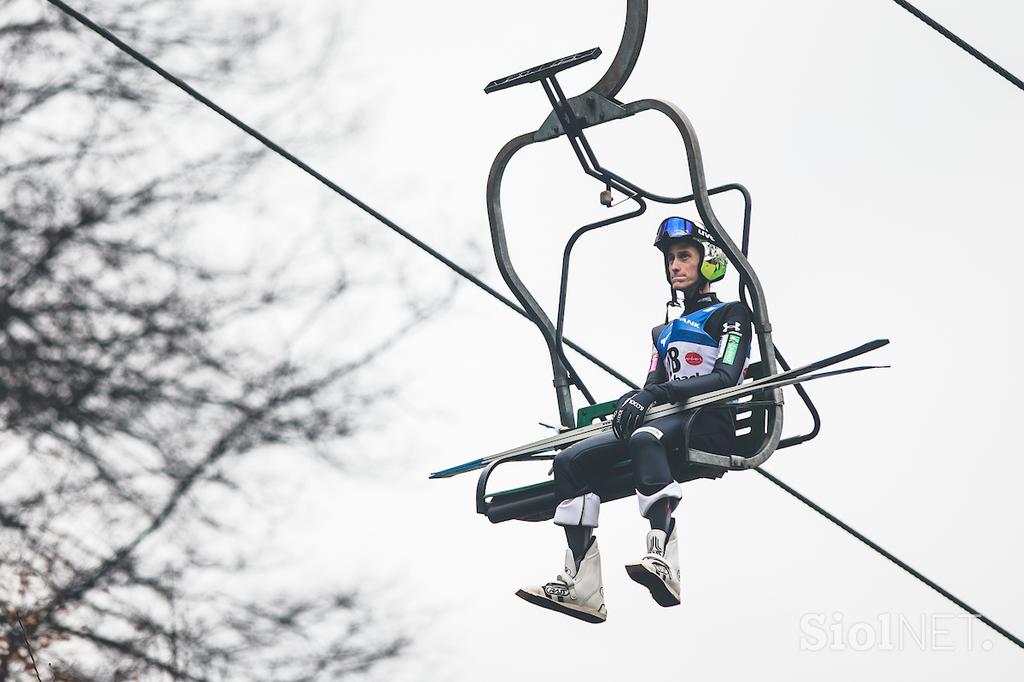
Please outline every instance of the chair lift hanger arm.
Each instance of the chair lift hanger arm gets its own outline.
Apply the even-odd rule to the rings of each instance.
[[[617,175],[595,170],[599,165],[589,144],[581,134],[583,128],[648,110],[660,111],[671,119],[681,134],[686,148],[694,199],[702,220],[730,258],[736,265],[751,292],[753,317],[761,352],[770,374],[775,373],[775,361],[771,349],[770,327],[759,282],[746,260],[722,229],[710,206],[699,150],[692,127],[681,112],[671,104],[647,100],[623,106],[592,90],[573,100],[567,100],[558,83],[551,65],[526,71],[527,76],[504,79],[509,82],[539,80],[552,103],[553,111],[549,119],[556,119],[554,128],[546,122],[537,132],[517,137],[500,150],[493,163],[488,180],[487,196],[492,238],[497,264],[503,277],[541,331],[549,350],[561,424],[571,429],[575,421],[569,390],[569,374],[562,359],[554,326],[518,276],[509,256],[500,203],[500,185],[505,168],[516,151],[530,144],[566,134],[584,170],[598,177],[607,185],[658,201],[670,198],[653,195]],[[598,85],[612,83],[616,93],[635,63],[642,40],[647,5],[646,0],[629,0],[627,7],[627,24],[612,72],[619,73],[619,78],[603,78]],[[771,435],[765,444],[764,452],[773,450],[781,435],[781,414],[774,410],[771,420]],[[562,69],[578,64],[580,60],[567,60]]]
[[[647,0],[629,0],[622,40],[613,59],[606,71],[590,90],[612,101],[628,79],[638,59],[643,43],[647,21],[648,5]],[[550,62],[491,82],[485,88],[485,94],[546,78],[558,72],[596,58],[602,54],[600,47],[592,49]]]
[[[550,319],[520,278],[512,264],[506,239],[500,197],[500,187],[506,166],[516,152],[536,141],[533,132],[514,137],[499,151],[492,163],[487,182],[487,206],[492,244],[498,269],[507,284],[542,334],[548,347],[561,425],[572,429],[575,424],[569,387],[568,372],[561,360],[555,340],[555,329]]]
[[[558,310],[556,320],[555,341],[560,358],[570,372],[570,376],[573,381],[592,405],[597,403],[572,367],[565,353],[563,345],[564,322],[571,252],[578,239],[588,232],[639,216],[645,212],[647,207],[645,202],[640,197],[631,197],[638,205],[637,210],[585,225],[574,232],[567,241],[563,253]]]

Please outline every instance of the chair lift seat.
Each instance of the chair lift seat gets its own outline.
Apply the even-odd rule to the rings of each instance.
[[[530,458],[514,458],[495,460],[480,475],[477,488],[477,511],[494,523],[511,520],[534,521],[545,521],[553,518],[556,506],[553,479],[512,489],[491,493],[486,492],[487,481],[496,466],[511,461],[526,461]],[[770,412],[782,406],[773,400],[769,390],[753,394],[751,398],[733,403],[697,409],[733,409],[736,413],[736,455],[744,457],[756,454],[767,437]],[[687,427],[682,443],[669,450],[669,458],[675,480],[682,482],[703,478],[718,478],[725,474],[726,468],[705,463],[716,455],[689,449],[689,431]],[[623,459],[614,465],[610,474],[595,493],[605,502],[619,499],[633,495],[635,491],[629,459]],[[579,426],[586,426],[594,419],[612,414],[615,405],[614,401],[580,409]],[[749,365],[747,380],[765,377],[764,365],[760,362]]]

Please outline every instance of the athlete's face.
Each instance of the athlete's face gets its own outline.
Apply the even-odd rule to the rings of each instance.
[[[684,242],[678,242],[669,246],[667,252],[667,267],[672,287],[677,290],[685,290],[697,282],[700,263],[700,250],[695,244]]]

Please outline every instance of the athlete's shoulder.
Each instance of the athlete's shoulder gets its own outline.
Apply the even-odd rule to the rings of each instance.
[[[652,328],[651,334],[652,340],[655,345],[657,344],[658,340],[662,333],[669,325],[668,323],[662,323]]]
[[[712,315],[717,316],[727,315],[731,317],[738,316],[743,316],[750,318],[751,314],[746,304],[740,301],[724,301],[715,305]]]
[[[705,328],[713,337],[719,338],[722,333],[731,332],[741,332],[743,327],[747,326],[752,322],[752,317],[748,307],[741,301],[728,301],[722,303],[709,318]]]

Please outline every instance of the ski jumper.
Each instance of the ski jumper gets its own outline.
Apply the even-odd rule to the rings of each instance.
[[[680,481],[722,477],[724,469],[675,461],[677,474],[674,478],[667,451],[682,444],[685,428],[691,420],[689,445],[697,449],[722,454],[729,454],[735,447],[735,419],[732,409],[705,409],[694,419],[692,412],[650,419],[624,442],[609,431],[581,441],[559,452],[553,462],[555,495],[558,506],[553,520],[557,525],[597,527],[600,499],[595,491],[616,462],[630,458],[641,515],[645,515],[654,503],[661,499],[681,497]],[[750,314],[746,306],[738,302],[721,303],[713,292],[688,302],[679,317],[651,330],[654,349],[644,389],[654,394],[658,404],[683,402],[691,396],[740,384],[748,367],[752,334]]]

